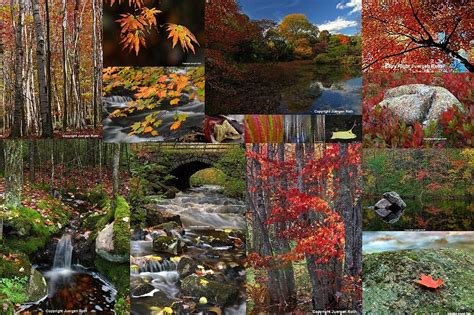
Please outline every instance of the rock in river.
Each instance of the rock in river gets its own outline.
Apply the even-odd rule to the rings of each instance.
[[[173,255],[179,255],[185,250],[186,246],[182,240],[168,236],[159,236],[153,240],[153,250],[156,252],[161,253],[165,253]]]
[[[407,205],[406,204],[399,195],[398,193],[391,191],[393,192],[387,192],[383,194],[383,198],[376,203],[373,208],[378,215],[386,222],[391,224],[398,221]]]
[[[28,292],[28,301],[31,302],[37,302],[48,294],[48,287],[47,283],[45,279],[40,272],[33,268],[32,267],[29,281]]]
[[[183,294],[190,296],[206,297],[209,302],[214,303],[220,306],[228,304],[232,304],[238,296],[239,292],[238,286],[228,284],[223,281],[219,281],[197,276],[198,275],[190,275],[182,280],[181,285],[182,290]],[[205,280],[205,284],[200,280]]]
[[[182,256],[177,266],[177,271],[180,276],[181,280],[182,279],[192,274],[196,271],[198,264],[194,259],[188,256]]]

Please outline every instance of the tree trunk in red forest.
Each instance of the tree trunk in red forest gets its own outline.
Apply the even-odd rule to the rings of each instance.
[[[66,0],[62,0],[62,7],[63,5],[62,12],[62,55],[63,61],[62,59],[63,75],[63,117],[62,126],[63,132],[66,132],[68,124],[68,97],[67,88],[68,88],[67,79],[68,75],[67,66],[68,68],[67,61],[68,52],[67,47],[67,4]]]

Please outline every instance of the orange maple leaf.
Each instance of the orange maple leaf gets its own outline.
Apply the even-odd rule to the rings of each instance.
[[[437,280],[434,280],[431,275],[420,274],[419,277],[422,279],[420,280],[415,281],[416,283],[428,288],[436,289],[442,285],[444,284],[444,282],[441,278]]]
[[[182,48],[185,51],[191,50],[195,55],[195,49],[192,43],[193,42],[199,46],[199,43],[196,38],[189,29],[184,26],[175,24],[169,23],[167,27],[169,34],[168,38],[172,38],[173,43],[172,47],[174,48],[179,41]]]
[[[182,123],[183,122],[179,120],[177,121],[176,121],[171,125],[170,130],[177,130],[179,127],[180,129],[180,127]]]

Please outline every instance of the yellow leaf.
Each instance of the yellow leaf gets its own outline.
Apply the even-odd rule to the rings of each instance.
[[[168,307],[164,307],[163,310],[164,313],[169,314],[173,314],[173,312],[172,308]]]
[[[174,98],[176,99],[172,99],[170,102],[171,105],[177,105],[179,103],[180,99],[178,98]]]
[[[208,302],[208,301],[206,297],[202,297],[199,299],[199,303],[202,304],[207,304]]]

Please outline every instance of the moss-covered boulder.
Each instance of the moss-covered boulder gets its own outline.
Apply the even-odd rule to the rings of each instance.
[[[48,294],[48,287],[47,283],[45,279],[40,272],[35,269],[31,269],[31,272],[29,280],[28,289],[28,301],[31,302],[37,302]]]
[[[130,210],[129,206],[123,197],[117,196],[115,203],[114,221],[107,225],[98,233],[95,244],[96,249],[96,253],[105,259],[112,262],[120,263],[129,262],[130,244]]]
[[[115,204],[115,211],[113,232],[114,246],[114,254],[122,256],[129,256],[130,252],[130,208],[128,204],[125,199],[121,196],[117,196]]]
[[[221,306],[233,303],[238,296],[239,292],[239,288],[234,285],[227,284],[223,281],[214,280],[209,278],[201,277],[196,276],[198,275],[190,275],[182,280],[181,285],[183,295],[188,296],[201,297],[205,297],[208,302],[216,304]]]
[[[155,252],[162,253],[166,253],[172,255],[178,255],[182,254],[185,250],[186,246],[182,240],[169,236],[159,236],[153,239],[153,249]]]
[[[130,284],[130,276],[129,278],[130,267],[129,263],[113,263],[100,257],[96,257],[95,261],[95,265],[96,269],[110,281],[115,287],[120,295],[123,295],[129,292]]]
[[[409,250],[390,252],[384,252],[365,255],[363,263],[363,314],[397,314],[401,313],[418,314],[457,312],[471,312],[474,308],[474,296],[472,292],[472,285],[474,281],[474,252],[458,249],[427,249],[423,250]],[[430,275],[435,279],[442,279],[445,283],[437,289],[429,289],[415,283],[420,274]]]

